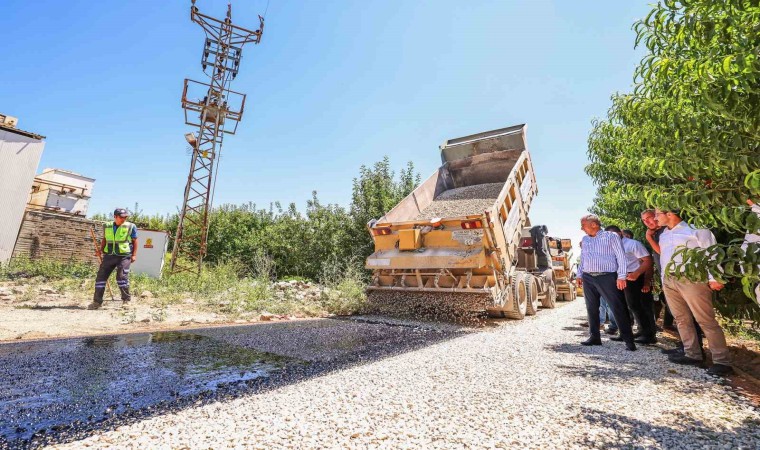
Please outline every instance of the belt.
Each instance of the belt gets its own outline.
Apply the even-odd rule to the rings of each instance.
[[[611,274],[615,274],[615,272],[583,272],[593,277],[596,277]]]

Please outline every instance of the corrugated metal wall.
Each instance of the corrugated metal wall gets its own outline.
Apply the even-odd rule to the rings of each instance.
[[[8,262],[12,254],[21,223],[23,219],[26,205],[34,177],[46,142],[0,129],[0,263]]]

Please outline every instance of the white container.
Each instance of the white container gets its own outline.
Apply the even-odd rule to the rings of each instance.
[[[131,265],[130,272],[133,274],[143,274],[155,278],[160,278],[169,241],[169,236],[167,232],[163,231],[147,230],[138,228],[138,248],[136,261]]]
[[[86,216],[95,180],[67,170],[46,168],[42,173],[35,177],[28,206],[32,209],[41,209]]]
[[[45,144],[43,137],[32,133],[6,128],[0,128],[0,263],[6,263],[10,260],[24,215],[29,193]]]

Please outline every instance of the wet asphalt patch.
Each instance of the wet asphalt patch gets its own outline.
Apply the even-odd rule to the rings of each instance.
[[[18,343],[0,344],[0,448],[35,448],[51,443],[78,440],[100,429],[111,429],[123,424],[192,406],[258,392],[298,381],[355,364],[372,361],[468,333],[465,329],[406,324],[326,319],[195,330],[191,332],[159,332]]]

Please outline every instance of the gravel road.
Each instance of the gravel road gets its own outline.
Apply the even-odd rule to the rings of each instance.
[[[53,447],[63,449],[100,448],[180,449],[189,448],[545,448],[695,448],[760,449],[760,413],[726,386],[706,375],[703,369],[671,365],[655,346],[626,353],[620,343],[605,341],[603,347],[580,347],[584,331],[578,324],[585,314],[582,300],[522,321],[501,322],[490,328],[462,334],[392,356],[326,373],[264,392],[188,408],[101,432],[82,440]]]

